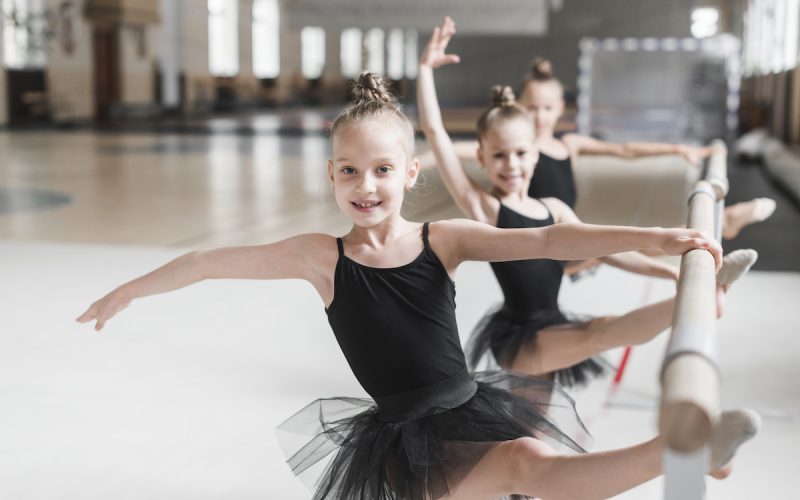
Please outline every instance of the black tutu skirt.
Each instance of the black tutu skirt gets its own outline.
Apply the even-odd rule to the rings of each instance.
[[[466,354],[470,368],[474,370],[481,366],[491,370],[510,366],[523,344],[535,341],[539,331],[549,327],[561,325],[571,325],[578,326],[587,325],[591,318],[587,317],[567,316],[559,310],[542,310],[531,312],[523,312],[515,311],[501,305],[488,313],[481,319],[471,335],[466,348]],[[572,387],[584,385],[594,378],[602,376],[613,370],[612,366],[600,356],[596,356],[571,366],[557,370],[554,374],[555,381],[563,387]]]
[[[397,499],[432,500],[449,494],[491,448],[502,442],[523,437],[534,437],[555,446],[564,445],[577,452],[585,451],[577,442],[585,442],[588,433],[576,413],[573,400],[555,384],[546,380],[503,372],[484,372],[468,374],[465,369],[464,374],[473,390],[467,400],[452,408],[431,408],[424,414],[411,418],[386,420],[374,400],[355,398],[318,399],[279,425],[277,434],[293,472],[316,490],[313,499],[360,500],[380,500]],[[570,431],[563,431],[564,426],[572,426]],[[563,427],[556,427],[556,418]]]

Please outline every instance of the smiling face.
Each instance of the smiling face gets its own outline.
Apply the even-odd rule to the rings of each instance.
[[[405,137],[398,126],[390,120],[381,120],[377,117],[356,123],[349,124],[337,130],[332,139],[333,159],[328,162],[328,173],[338,207],[357,225],[365,228],[374,226],[399,213],[404,199],[404,191],[410,189],[416,181],[419,168],[417,161],[410,158],[412,153],[407,150]]]
[[[532,116],[537,136],[550,136],[555,129],[556,125],[564,110],[563,90],[560,84],[555,80],[548,81],[531,81],[526,84],[521,95],[519,103],[527,109]]]
[[[478,158],[494,186],[503,193],[508,194],[527,191],[538,157],[538,151],[534,145],[534,131],[529,121],[521,118],[517,118],[498,122],[489,127],[481,137]]]

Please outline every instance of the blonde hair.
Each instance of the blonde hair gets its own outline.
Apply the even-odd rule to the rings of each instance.
[[[531,63],[530,70],[526,73],[519,92],[522,93],[527,85],[532,82],[543,83],[553,83],[557,85],[563,96],[563,85],[560,80],[556,77],[552,68],[552,65],[549,60],[537,57]]]
[[[384,119],[393,120],[399,129],[400,133],[404,135],[404,145],[410,158],[414,152],[414,127],[410,119],[403,113],[397,100],[389,89],[387,81],[382,77],[374,73],[364,72],[355,81],[351,89],[351,99],[348,105],[336,118],[331,126],[330,135],[332,140],[340,129],[352,124],[356,124],[373,119]]]
[[[499,124],[517,119],[521,119],[531,125],[531,130],[533,130],[531,117],[526,109],[517,103],[513,90],[508,86],[503,86],[497,85],[492,88],[490,98],[490,107],[481,114],[477,122],[477,129],[479,142],[491,128]]]

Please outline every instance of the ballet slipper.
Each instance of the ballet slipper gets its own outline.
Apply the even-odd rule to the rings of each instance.
[[[710,455],[708,472],[719,472],[718,476],[725,477],[730,473],[729,465],[739,447],[744,443],[755,436],[762,423],[761,417],[754,411],[749,409],[739,409],[723,412],[719,420],[714,427],[709,444]]]
[[[725,226],[723,229],[723,238],[730,239],[736,237],[743,228],[749,225],[763,221],[770,217],[774,212],[776,208],[776,201],[770,198],[756,198],[749,201],[736,204],[726,208]]]
[[[722,286],[726,289],[734,282],[750,270],[752,265],[756,262],[758,255],[757,251],[753,249],[740,249],[731,252],[723,257],[723,264],[720,270],[717,274],[717,284]]]

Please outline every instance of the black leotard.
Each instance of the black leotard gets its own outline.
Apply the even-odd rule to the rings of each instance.
[[[427,235],[428,225],[423,226],[423,250],[411,263],[395,268],[373,268],[357,263],[344,255],[342,240],[337,239],[341,256],[336,269],[333,301],[328,310],[328,319],[340,346],[358,381],[380,406],[382,397],[436,384],[454,377],[468,382],[460,390],[462,400],[449,402],[455,407],[474,392],[474,383],[469,379],[458,333],[455,315],[455,287],[448,274],[428,244]]]
[[[490,354],[500,366],[511,366],[522,346],[536,339],[539,331],[552,326],[571,324],[577,326],[585,323],[586,319],[570,319],[559,309],[558,298],[565,262],[546,259],[532,259],[516,261],[491,263],[492,268],[504,294],[503,306],[486,314],[476,327],[471,336],[467,351],[470,366],[474,369]],[[565,386],[581,385],[606,371],[602,359],[588,359],[575,365],[557,370],[554,375],[556,381]],[[554,220],[548,209],[548,217],[544,219],[534,219],[513,210],[501,203],[498,214],[497,228],[531,228],[544,227],[554,224]]]
[[[505,305],[512,309],[520,311],[558,309],[558,297],[564,270],[564,262],[550,259],[535,259],[507,262],[495,262],[490,264],[504,295]],[[524,215],[509,208],[501,203],[498,215],[497,228],[524,228],[545,227],[554,224],[553,216],[548,212],[548,216],[544,219],[535,219]]]
[[[577,194],[571,160],[569,156],[563,160],[555,159],[541,152],[528,190],[529,197],[540,199],[548,197],[556,197],[574,209],[577,199]]]
[[[428,224],[422,230],[423,250],[412,262],[396,268],[380,269],[359,264],[346,256],[341,238],[337,240],[339,255],[334,278],[334,299],[327,311],[331,327],[357,379],[374,400],[354,398],[328,398],[315,401],[279,426],[279,430],[312,437],[307,443],[297,446],[296,437],[283,445],[295,474],[320,473],[320,468],[309,468],[330,454],[337,453],[318,479],[307,478],[318,485],[314,500],[412,499],[420,500],[447,496],[491,448],[501,442],[526,436],[556,439],[579,451],[580,447],[548,421],[540,409],[553,406],[553,397],[562,397],[557,406],[575,407],[571,400],[556,386],[540,379],[501,372],[469,373],[460,345],[455,317],[454,284],[428,242]]]

